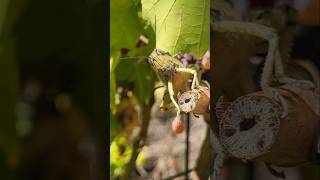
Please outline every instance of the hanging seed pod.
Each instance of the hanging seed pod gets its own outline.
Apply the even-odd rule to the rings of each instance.
[[[185,128],[184,123],[182,120],[180,115],[177,115],[173,121],[172,122],[172,126],[171,124],[172,128],[172,131],[176,133],[177,134],[179,134],[183,132]]]
[[[278,93],[286,102],[285,106],[282,104],[277,95],[265,92],[258,92],[243,96],[235,100],[226,110],[223,114],[220,124],[220,133],[221,143],[226,151],[232,156],[240,159],[262,161],[280,166],[292,166],[301,164],[309,161],[309,155],[315,135],[319,130],[319,117],[307,104],[301,96],[291,91],[283,89],[278,89]],[[282,116],[284,111],[288,111],[286,117]]]
[[[195,113],[203,113],[208,112],[210,100],[210,92],[209,88],[203,86],[199,86],[195,88],[195,89],[187,91],[181,94],[178,98],[178,103],[181,110],[181,111],[185,112],[189,112],[193,111]]]

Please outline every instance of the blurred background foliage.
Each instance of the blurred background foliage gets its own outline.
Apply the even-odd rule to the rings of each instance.
[[[125,173],[125,168],[132,156],[132,140],[137,134],[131,135],[134,129],[139,130],[140,124],[139,113],[145,102],[147,104],[152,92],[151,70],[148,66],[147,61],[135,57],[145,56],[153,50],[154,35],[152,29],[145,24],[139,14],[141,7],[140,1],[132,0],[112,0],[110,3],[110,122],[110,179],[119,176]],[[139,39],[141,35],[147,36],[149,43],[142,45]],[[130,57],[124,60],[119,57]]]
[[[68,1],[58,0],[2,0],[0,4],[0,112],[0,179],[105,179],[105,154],[103,150],[107,139],[105,122],[106,114],[105,104],[107,97],[106,73],[107,61],[102,61],[106,56],[106,42],[107,32],[104,13],[107,12],[107,2],[99,0],[72,0]]]

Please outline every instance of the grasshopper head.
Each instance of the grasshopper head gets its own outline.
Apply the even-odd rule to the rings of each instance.
[[[148,59],[149,64],[151,65],[154,70],[158,75],[160,79],[164,82],[168,80],[172,75],[175,71],[175,68],[178,67],[184,67],[182,63],[180,61],[173,57],[167,52],[157,49],[155,49],[150,55]]]
[[[168,70],[170,63],[171,65],[170,61],[172,58],[169,53],[166,52],[158,49],[155,49],[150,55],[148,59],[149,64],[150,64],[155,71],[164,71]]]

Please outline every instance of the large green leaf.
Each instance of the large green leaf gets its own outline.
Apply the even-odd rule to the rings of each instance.
[[[111,0],[110,5],[110,48],[128,48],[130,49],[134,47],[138,41],[142,28],[140,22],[138,14],[138,7],[135,1],[133,0]]]
[[[197,56],[201,56],[209,49],[210,33],[210,1],[208,0],[141,0],[142,6],[142,17],[147,20],[154,26],[155,18],[156,20],[156,47],[163,50],[170,52],[171,54],[175,54],[179,52],[190,52]]]

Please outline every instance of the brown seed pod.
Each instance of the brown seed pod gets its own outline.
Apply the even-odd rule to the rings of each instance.
[[[229,106],[224,114],[220,124],[221,139],[223,147],[228,150],[229,153],[234,156],[241,159],[251,159],[257,157],[266,152],[270,149],[276,136],[278,133],[280,124],[281,106],[274,100],[261,95],[253,94],[243,96],[237,99]]]
[[[210,100],[210,92],[209,88],[203,86],[199,86],[194,89],[183,93],[178,97],[178,104],[182,112],[189,112],[193,111],[195,113],[203,113],[208,112]]]
[[[315,135],[319,130],[319,122],[320,118],[306,102],[302,96],[292,91],[284,89],[278,89],[278,93],[285,100],[286,104],[285,108],[279,99],[271,93],[263,92],[258,92],[243,96],[235,100],[226,110],[223,114],[220,124],[220,141],[224,148],[230,155],[240,159],[246,159],[250,160],[261,161],[280,166],[295,166],[309,161],[310,152],[313,144]],[[287,116],[282,116],[285,109],[287,109]]]

